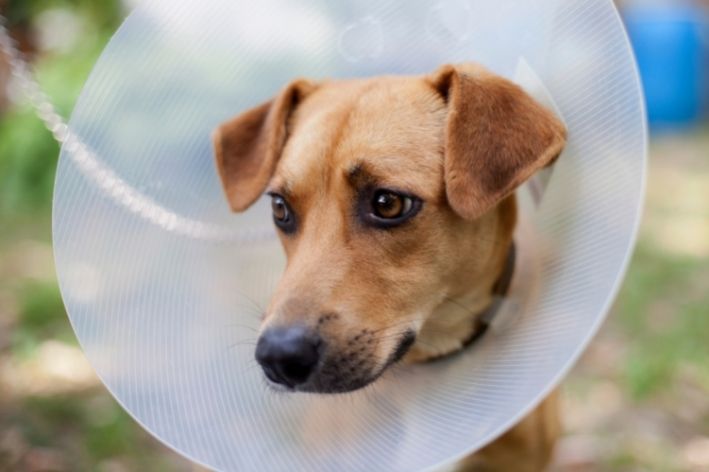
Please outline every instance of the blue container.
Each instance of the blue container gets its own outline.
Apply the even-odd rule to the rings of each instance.
[[[694,124],[705,114],[709,96],[709,17],[706,10],[700,7],[667,5],[650,7],[637,6],[625,9],[624,16],[629,35],[634,47],[645,91],[650,124],[655,127],[676,127]]]

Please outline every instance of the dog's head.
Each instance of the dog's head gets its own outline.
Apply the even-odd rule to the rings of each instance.
[[[476,66],[444,66],[432,75],[415,77],[393,77],[314,83],[304,80],[292,82],[271,101],[246,112],[219,127],[214,134],[217,166],[232,210],[240,212],[252,205],[264,192],[271,196],[274,220],[287,256],[287,266],[264,317],[255,355],[270,380],[294,390],[320,392],[343,392],[366,386],[413,347],[423,357],[457,349],[474,328],[474,317],[490,300],[490,293],[505,259],[515,221],[514,189],[536,171],[552,162],[562,150],[566,132],[556,118],[515,85]]]

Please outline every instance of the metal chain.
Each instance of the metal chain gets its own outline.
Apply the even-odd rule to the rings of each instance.
[[[272,230],[257,230],[253,229],[236,231],[220,226],[191,219],[165,208],[127,183],[111,169],[99,160],[95,155],[68,126],[34,78],[32,71],[8,31],[6,18],[0,14],[0,50],[7,58],[12,75],[35,112],[60,145],[67,156],[74,162],[81,173],[114,201],[135,215],[171,233],[194,239],[217,243],[252,243],[273,239]]]
[[[0,15],[0,48],[7,58],[10,68],[12,74],[16,80],[25,96],[47,128],[59,143],[64,143],[67,137],[68,129],[61,116],[58,114],[46,95],[41,90],[37,82],[34,80],[28,64],[24,59],[7,29],[7,19],[2,15]]]

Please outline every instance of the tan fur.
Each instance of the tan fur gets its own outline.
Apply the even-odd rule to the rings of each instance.
[[[561,426],[558,409],[559,395],[558,391],[554,391],[541,404],[514,427],[489,445],[462,461],[459,467],[459,472],[533,472],[544,470],[550,462],[555,444],[561,432]]]
[[[466,218],[475,218],[481,216],[541,168],[551,163],[561,153],[565,140],[565,130],[549,111],[537,103],[520,88],[479,68],[468,69],[464,72],[452,66],[444,66],[434,76],[433,81],[436,87],[448,96],[450,110],[446,126],[445,157],[445,176],[449,202],[456,211]]]
[[[343,349],[364,335],[367,340],[356,354],[374,379],[387,365],[403,332],[410,330],[418,335],[405,360],[421,361],[458,351],[478,326],[475,317],[491,303],[492,288],[503,269],[517,218],[513,190],[538,169],[549,164],[562,150],[565,133],[562,124],[513,84],[476,66],[447,66],[430,76],[394,77],[314,83],[295,81],[272,101],[238,116],[215,131],[216,162],[232,209],[242,212],[267,190],[284,196],[298,219],[297,233],[280,236],[287,256],[287,267],[265,314],[262,328],[298,323],[316,327],[332,349]],[[477,456],[492,464],[508,464],[510,455],[496,451],[512,447],[527,464],[543,464],[549,454],[554,435],[539,436],[541,427],[553,431],[553,398],[527,419]],[[358,220],[357,199],[365,187],[372,186],[413,193],[424,202],[420,214],[400,227],[384,230],[368,227]]]
[[[294,81],[281,92],[277,98],[238,116],[218,128],[213,135],[217,168],[223,182],[228,183],[224,188],[233,211],[243,211],[256,201],[261,195],[265,186],[272,176],[288,135],[287,122],[294,107],[308,92],[313,87],[307,81]]]

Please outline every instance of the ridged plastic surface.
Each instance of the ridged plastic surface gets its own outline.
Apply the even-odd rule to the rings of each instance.
[[[75,331],[90,361],[111,392],[135,418],[162,441],[196,461],[218,470],[291,471],[311,470],[406,471],[436,468],[486,444],[537,404],[571,367],[600,325],[617,290],[634,243],[643,191],[646,133],[639,81],[625,33],[611,0],[364,0],[335,2],[328,0],[168,0],[144,2],[129,17],[99,59],[69,124],[75,139],[64,146],[58,170],[54,209],[54,243],[61,290]],[[268,98],[293,77],[344,77],[428,72],[447,62],[477,61],[511,78],[522,56],[549,90],[569,128],[569,145],[557,164],[538,210],[524,215],[534,229],[534,255],[538,294],[516,298],[514,322],[489,334],[463,354],[442,362],[393,370],[363,392],[331,397],[300,394],[275,394],[266,389],[253,355],[258,317],[283,267],[283,257],[272,228],[269,205],[262,201],[242,216],[229,213],[213,164],[209,133],[221,121]]]

